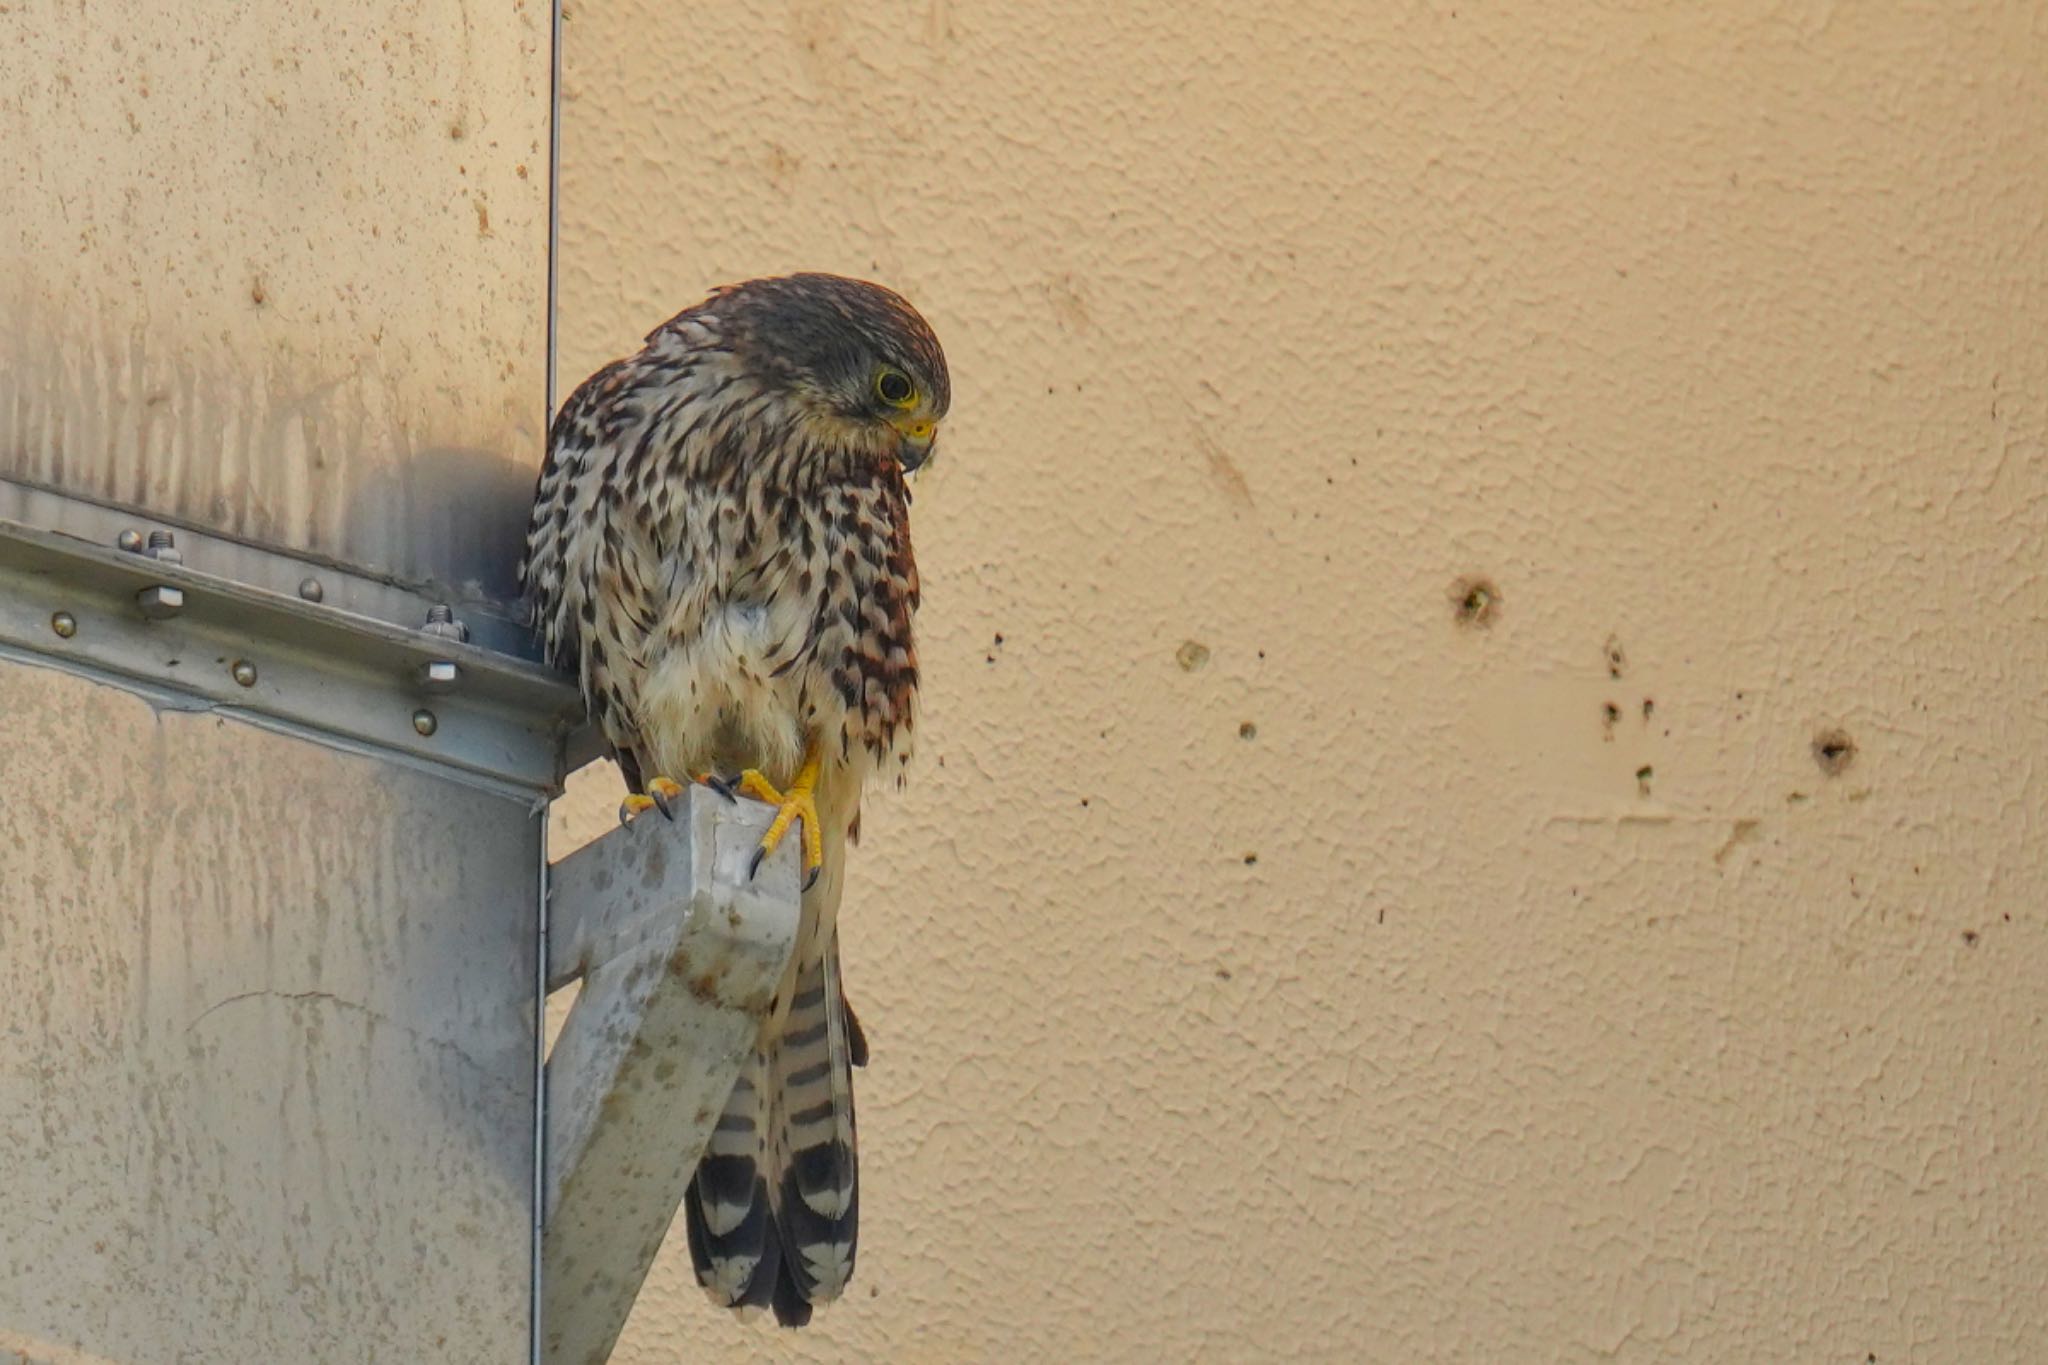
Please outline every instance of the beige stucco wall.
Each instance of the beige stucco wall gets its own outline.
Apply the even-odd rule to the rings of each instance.
[[[717,5],[575,0],[568,23],[562,359],[570,383],[715,282],[802,266],[872,274],[916,298],[950,347],[956,412],[916,503],[927,683],[922,765],[909,792],[872,801],[847,909],[848,974],[876,1053],[861,1083],[865,1241],[855,1295],[801,1337],[730,1323],[692,1289],[679,1235],[663,1256],[617,1360],[1649,1360],[2020,1361],[2048,1356],[2047,857],[2043,852],[2048,475],[2048,21],[2037,3],[1631,5],[996,3]],[[564,809],[565,845],[605,825],[616,791],[593,780]],[[1452,586],[1491,582],[1491,626],[1460,625]],[[1812,746],[1832,726],[1855,745],[1846,769],[1825,775]]]

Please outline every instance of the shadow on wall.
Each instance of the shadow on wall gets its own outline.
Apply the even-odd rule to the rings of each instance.
[[[507,459],[503,454],[476,448],[432,447],[374,469],[374,475],[359,486],[349,504],[348,524],[410,527],[405,559],[411,571],[399,576],[411,586],[438,590],[460,602],[489,604],[501,614],[524,620],[517,576],[537,470]]]

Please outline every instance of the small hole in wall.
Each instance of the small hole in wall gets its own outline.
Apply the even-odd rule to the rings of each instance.
[[[1813,738],[1812,751],[1816,762],[1826,776],[1836,776],[1847,770],[1854,761],[1858,751],[1856,743],[1846,731],[1838,728],[1828,728],[1821,731]]]
[[[1498,617],[1502,603],[1500,591],[1491,580],[1476,576],[1467,576],[1454,581],[1449,592],[1457,623],[1466,628],[1488,628]]]

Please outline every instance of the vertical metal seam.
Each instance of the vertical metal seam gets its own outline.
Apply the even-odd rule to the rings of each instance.
[[[530,1276],[530,1365],[541,1365],[543,1235],[545,1230],[546,1154],[546,1012],[547,1006],[549,899],[549,813],[544,804],[535,816],[539,822],[537,882],[538,898],[535,991],[532,1168],[532,1234]]]
[[[548,812],[545,803],[539,811],[535,977],[534,988],[534,1043],[530,1292],[530,1365],[542,1365],[543,1257],[546,1181],[546,1027],[549,917]],[[550,0],[549,138],[545,328],[545,408],[541,430],[543,462],[556,406],[557,380],[559,250],[560,232],[561,94],[563,59],[563,0]]]
[[[557,387],[559,246],[560,235],[561,81],[563,62],[563,17],[562,0],[551,0],[551,63],[549,93],[549,149],[547,246],[545,410],[542,439],[545,445],[556,407]]]

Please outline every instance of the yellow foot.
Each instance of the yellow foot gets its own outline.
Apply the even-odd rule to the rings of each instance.
[[[751,879],[765,858],[774,852],[795,821],[802,821],[803,857],[803,888],[808,891],[822,871],[822,834],[813,792],[818,775],[818,761],[813,758],[806,762],[787,792],[780,791],[758,770],[748,769],[731,785],[733,789],[777,807],[777,815],[761,841],[749,869]]]
[[[665,777],[656,777],[646,782],[646,793],[630,793],[621,804],[619,818],[622,826],[649,809],[657,809],[669,820],[675,819],[675,805],[684,793],[684,787]]]

